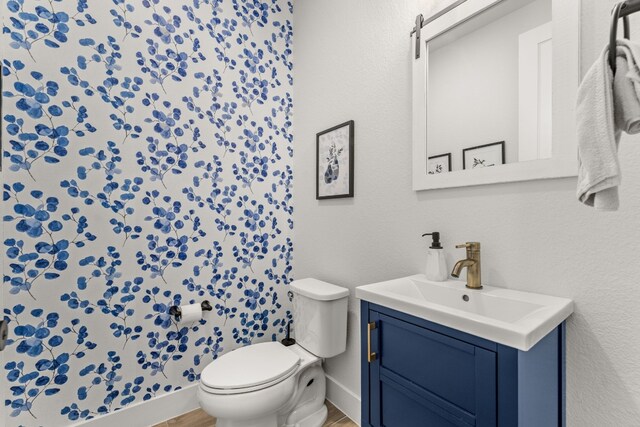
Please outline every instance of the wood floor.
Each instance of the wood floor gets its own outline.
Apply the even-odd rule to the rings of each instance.
[[[167,421],[158,424],[153,427],[215,427],[215,418],[209,416],[202,410],[198,409]],[[357,427],[357,424],[352,421],[343,413],[327,400],[326,403],[328,410],[328,417],[323,427],[333,426],[334,427]]]

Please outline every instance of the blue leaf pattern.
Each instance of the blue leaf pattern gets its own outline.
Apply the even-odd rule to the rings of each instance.
[[[2,361],[6,401],[0,424],[7,426],[63,426],[104,415],[182,388],[199,380],[200,371],[212,360],[239,346],[280,338],[292,316],[287,298],[281,298],[292,278],[292,83],[292,3],[273,0],[112,0],[90,3],[86,0],[5,0],[3,30],[6,57],[2,60],[3,98],[3,278],[4,318],[9,322],[10,336]],[[207,298],[214,308],[203,320],[179,324],[168,314],[171,305],[197,303]]]

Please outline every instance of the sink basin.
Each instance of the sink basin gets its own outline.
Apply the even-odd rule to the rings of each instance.
[[[423,274],[362,286],[356,288],[356,298],[380,305],[464,332],[524,351],[531,349],[534,345],[571,315],[573,311],[573,302],[569,299],[488,286],[480,290],[466,289],[465,282],[451,280],[443,282],[433,282],[426,279]]]

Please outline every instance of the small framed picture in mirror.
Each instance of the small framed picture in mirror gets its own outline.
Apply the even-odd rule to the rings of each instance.
[[[473,169],[497,166],[500,165],[505,164],[505,141],[498,142],[471,147],[463,149],[463,169]]]
[[[452,168],[451,161],[451,153],[447,153],[428,157],[427,166],[427,173],[430,175],[439,174],[449,172],[451,172]]]
[[[318,133],[316,139],[316,200],[326,199],[354,197],[354,121],[352,120]]]

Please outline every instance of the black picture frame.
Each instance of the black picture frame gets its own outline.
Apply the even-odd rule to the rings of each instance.
[[[316,134],[316,200],[334,199],[354,197],[354,123],[353,119],[332,127]],[[327,195],[320,196],[320,137],[324,135],[345,127],[349,127],[348,133],[349,133],[348,149],[349,157],[349,162],[348,167],[349,173],[348,192],[343,194]]]
[[[467,166],[466,159],[467,152],[483,148],[491,147],[492,146],[501,145],[501,164],[506,164],[505,145],[505,140],[497,142],[470,147],[463,149],[462,152],[463,170],[467,170]]]
[[[452,172],[452,153],[445,153],[440,155],[428,156],[427,159],[427,174],[430,174],[428,168],[428,160],[431,160],[443,157],[447,157],[448,167],[448,172]]]

